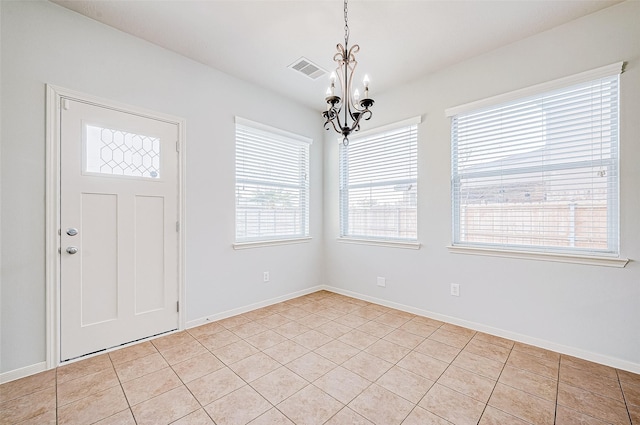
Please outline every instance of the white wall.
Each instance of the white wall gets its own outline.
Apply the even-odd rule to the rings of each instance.
[[[257,87],[253,86],[130,36],[48,2],[24,2],[3,1],[1,11],[2,92],[1,197],[1,308],[0,373],[45,362],[45,83],[51,84],[186,119],[186,212],[186,261],[187,321],[192,321],[309,288],[323,283],[322,216],[322,128],[319,114]],[[315,139],[311,149],[311,243],[236,251],[231,247],[234,237],[234,119],[236,115]],[[270,271],[271,283],[262,283],[262,271]]]
[[[405,306],[428,314],[446,316],[460,323],[640,372],[640,266],[637,262],[640,257],[640,139],[640,2],[629,1],[449,68],[387,94],[377,96],[372,123],[381,125],[419,115],[424,116],[419,131],[419,240],[423,245],[419,251],[338,243],[337,142],[327,137],[325,151],[325,243],[327,267],[327,283],[341,290]],[[626,72],[621,75],[621,190],[621,254],[633,260],[623,269],[583,265],[453,254],[445,247],[451,243],[450,173],[450,124],[443,111],[447,108],[610,64],[619,61],[627,61]],[[453,282],[460,284],[460,297],[449,296],[449,285]],[[376,287],[376,276],[387,277],[386,288]]]

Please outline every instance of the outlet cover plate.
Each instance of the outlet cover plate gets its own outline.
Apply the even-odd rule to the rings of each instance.
[[[459,290],[460,292],[459,284],[453,283],[451,283],[450,292],[452,296],[459,296],[460,294]]]
[[[386,278],[382,277],[377,277],[377,286],[382,287],[386,287]]]

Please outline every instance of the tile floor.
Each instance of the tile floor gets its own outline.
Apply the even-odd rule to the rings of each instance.
[[[218,424],[380,425],[479,424],[483,425],[556,424],[640,424],[640,375],[619,370],[328,292],[323,291],[80,361],[0,386],[0,424],[140,424]]]

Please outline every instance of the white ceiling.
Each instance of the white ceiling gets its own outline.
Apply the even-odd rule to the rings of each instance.
[[[324,98],[329,78],[321,77],[315,81],[287,67],[302,56],[329,70],[336,68],[332,60],[336,44],[344,42],[343,4],[341,0],[246,1],[242,0],[161,0],[131,1],[97,0],[52,0],[57,4],[219,70],[270,89],[317,110],[324,109]],[[457,1],[418,0],[408,1],[351,0],[349,7],[350,44],[358,43],[362,49],[357,56],[359,80],[367,72],[371,80],[371,96],[403,83],[409,82],[453,64],[549,29],[620,2],[620,0],[514,0],[492,1],[485,0]]]

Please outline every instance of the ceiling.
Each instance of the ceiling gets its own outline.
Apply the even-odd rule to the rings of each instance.
[[[328,75],[313,80],[289,68],[292,63],[303,57],[330,71],[336,68],[332,60],[336,44],[344,42],[344,26],[343,3],[339,0],[246,1],[242,0],[161,0],[131,1],[99,0],[51,0],[59,5],[209,66],[274,91],[314,109],[323,110]],[[487,0],[453,1],[423,0],[401,1],[352,0],[347,7],[351,44],[359,44],[361,49],[358,55],[358,80],[366,73],[370,76],[371,96],[419,78],[471,57],[484,53],[613,5],[621,0],[514,0],[492,1]]]

